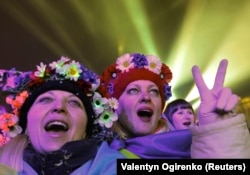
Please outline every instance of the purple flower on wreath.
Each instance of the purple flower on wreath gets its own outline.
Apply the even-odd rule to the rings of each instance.
[[[139,68],[143,68],[143,67],[148,65],[148,62],[146,56],[142,54],[135,53],[134,55],[133,53],[133,57],[132,62],[134,63],[135,67]]]
[[[172,95],[171,88],[172,87],[167,84],[165,84],[164,87],[164,96],[165,100],[168,100]]]
[[[15,70],[16,69],[11,69],[11,70],[7,72],[5,71],[6,72],[1,71],[2,81],[0,86],[3,91],[9,91],[16,92],[21,90],[19,89],[23,86],[25,86],[25,84],[28,80],[29,76],[28,74],[30,73],[22,73],[22,74]]]
[[[109,83],[107,87],[108,92],[109,94],[113,94],[114,92],[114,88],[112,83]]]
[[[94,72],[90,71],[87,71],[89,72],[84,72],[83,75],[84,77],[85,75],[84,79],[86,79],[90,82],[93,83],[98,84],[97,79],[98,81],[98,77]]]

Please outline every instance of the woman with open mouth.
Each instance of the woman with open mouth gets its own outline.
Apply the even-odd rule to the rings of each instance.
[[[146,55],[138,53],[127,53],[117,58],[116,62],[105,69],[101,76],[101,81],[100,90],[104,96],[118,100],[118,106],[116,112],[119,118],[114,123],[112,128],[117,135],[111,143],[110,146],[114,149],[118,150],[127,157],[132,158],[158,159],[177,158],[250,158],[250,137],[244,114],[237,114],[235,111],[238,101],[238,96],[232,93],[231,89],[224,86],[224,81],[227,64],[227,60],[222,60],[219,65],[213,89],[208,89],[203,79],[198,66],[193,66],[192,71],[194,80],[199,92],[201,100],[197,115],[199,122],[199,126],[189,127],[192,121],[187,121],[182,124],[190,128],[171,132],[165,121],[162,117],[166,101],[172,96],[170,83],[172,79],[172,73],[169,67],[165,64],[161,62],[160,58],[152,55]],[[227,138],[226,141],[220,138]]]
[[[99,80],[98,75],[89,70],[78,62],[62,56],[61,59],[48,65],[41,63],[34,72],[21,72],[14,69],[8,70],[0,70],[1,80],[0,86],[2,91],[8,94],[6,101],[12,108],[12,112],[0,114],[0,143],[1,147],[0,162],[0,174],[6,174],[11,173],[21,175],[25,174],[34,175],[53,175],[96,174],[116,174],[116,158],[121,158],[123,157],[119,152],[109,148],[108,144],[102,141],[106,140],[112,137],[111,133],[103,127],[97,122],[100,113],[95,112],[100,109],[93,100],[100,96],[96,90],[99,85]],[[106,105],[102,112],[113,108],[112,106]]]
[[[193,107],[192,108],[192,104],[183,99],[176,99],[167,104],[166,108],[164,111],[163,116],[167,121],[169,128],[171,131],[175,130],[188,129],[193,126],[197,124],[197,123]]]

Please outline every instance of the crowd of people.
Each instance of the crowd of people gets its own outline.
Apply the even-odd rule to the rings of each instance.
[[[127,53],[118,57],[116,61],[105,69],[102,74],[98,75],[80,63],[67,57],[63,57],[49,64],[40,63],[34,71],[21,72],[14,69],[8,70],[0,69],[0,89],[6,96],[6,102],[12,109],[3,111],[0,115],[0,174],[16,174],[20,175],[29,174],[35,175],[52,174],[63,174],[67,175],[82,174],[106,174],[111,175],[116,173],[116,160],[122,158],[162,159],[213,158],[250,158],[250,136],[244,115],[236,113],[238,98],[229,87],[224,87],[224,82],[228,61],[224,59],[220,62],[214,83],[214,87],[210,90],[206,85],[198,66],[194,65],[192,69],[193,78],[199,92],[201,102],[196,114],[191,104],[183,99],[169,102],[172,92],[171,81],[173,76],[171,69],[156,56],[137,53]]]

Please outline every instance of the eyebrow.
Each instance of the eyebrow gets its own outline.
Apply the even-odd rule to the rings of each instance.
[[[136,83],[133,83],[128,86],[129,88],[134,86],[137,87],[144,87],[144,84],[143,86]],[[153,84],[149,84],[149,88],[155,87],[159,89],[158,86],[152,83]]]
[[[46,94],[45,93],[47,93],[51,95],[55,95],[55,93],[53,91],[54,90],[48,91],[40,95],[42,96]],[[74,94],[73,94],[69,92],[70,94],[66,97],[73,97],[80,98]],[[60,91],[62,90],[57,90]],[[64,91],[67,92],[69,91]]]

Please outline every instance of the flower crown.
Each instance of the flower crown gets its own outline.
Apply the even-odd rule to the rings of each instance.
[[[6,103],[10,105],[13,110],[9,113],[5,113],[0,115],[0,146],[4,145],[12,138],[16,136],[22,132],[22,128],[18,125],[19,117],[19,111],[29,94],[30,89],[43,83],[50,80],[69,80],[73,81],[80,86],[83,84],[89,88],[81,88],[87,95],[93,98],[92,105],[96,114],[95,119],[96,117],[95,124],[99,123],[101,127],[111,128],[113,121],[117,120],[117,116],[112,113],[116,108],[117,102],[110,99],[110,100],[104,98],[96,91],[100,84],[100,80],[98,76],[93,72],[89,70],[83,65],[78,62],[62,56],[60,60],[52,62],[48,65],[41,63],[37,66],[37,70],[33,72],[26,72],[16,71],[15,69],[7,70],[0,70],[0,89],[2,92],[7,94]],[[111,117],[107,118],[107,112]]]
[[[159,85],[160,84],[161,84],[163,89],[163,93],[162,97],[164,100],[168,100],[172,95],[171,88],[172,87],[168,85],[172,78],[172,73],[168,66],[162,63],[160,59],[160,58],[157,57],[152,55],[146,55],[137,53],[129,54],[127,53],[117,58],[116,63],[108,67],[103,73],[101,77],[101,84],[100,91],[102,91],[103,95],[107,97],[109,97],[115,95],[115,91],[114,86],[117,84],[117,88],[121,88],[122,85],[126,79],[129,79],[130,81],[143,78],[147,79],[147,78],[151,79]],[[127,73],[135,71],[135,70],[139,70],[130,77],[123,76]],[[150,74],[155,77],[153,78],[149,77],[146,77]],[[149,73],[141,69],[145,69],[152,73],[150,73]],[[154,78],[158,76],[157,80],[155,79]],[[118,84],[116,81],[120,81]],[[119,80],[119,77],[123,77],[121,78]]]

